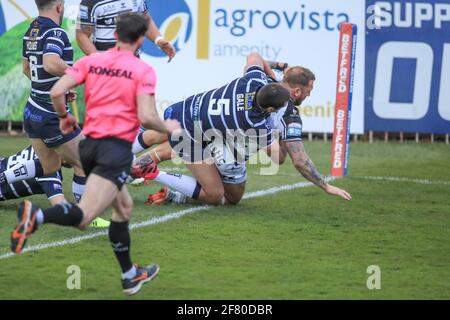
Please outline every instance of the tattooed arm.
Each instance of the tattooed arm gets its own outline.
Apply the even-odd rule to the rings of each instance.
[[[95,30],[95,26],[91,25],[88,25],[80,24],[77,29],[76,32],[76,39],[78,44],[81,49],[85,54],[86,55],[97,52],[97,50],[91,40],[91,37]]]
[[[320,173],[319,173],[311,159],[309,157],[305,150],[302,142],[298,141],[286,141],[282,143],[286,148],[289,155],[295,167],[305,178],[319,187],[329,194],[339,196],[347,200],[351,200],[351,195],[344,190],[337,187],[331,185],[326,182]]]

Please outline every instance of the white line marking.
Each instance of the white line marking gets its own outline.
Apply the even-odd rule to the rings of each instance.
[[[386,181],[401,182],[405,182],[422,184],[431,185],[450,185],[450,181],[429,180],[427,179],[406,178],[402,177],[390,177],[364,176],[360,177],[356,176],[357,177],[349,177],[352,178],[358,179],[373,180]]]
[[[183,217],[184,216],[197,212],[211,209],[216,207],[204,205],[203,206],[195,207],[170,213],[160,217],[155,217],[148,220],[130,225],[130,229],[136,229],[165,222]],[[30,252],[35,252],[54,247],[59,247],[80,242],[86,240],[108,235],[107,231],[102,231],[68,239],[47,243],[43,243],[28,247],[23,250],[23,253]],[[251,192],[244,195],[243,199],[249,199],[277,193],[279,192],[312,186],[314,184],[307,182],[301,182],[295,184],[287,185]],[[0,260],[6,259],[17,255],[10,252],[2,255],[0,255]],[[335,180],[332,178],[326,178],[327,181]]]
[[[450,185],[450,181],[445,181],[422,179],[416,178],[394,177],[370,176],[348,176],[348,178],[368,180],[390,181],[397,182],[405,182],[422,184],[431,185]],[[180,168],[176,167],[172,168],[168,167],[166,167],[159,169],[167,172],[175,171],[182,172],[187,172],[190,171],[186,168]],[[301,177],[300,173],[277,173],[277,176]],[[261,176],[260,172],[253,172],[249,170],[246,172],[250,175]]]

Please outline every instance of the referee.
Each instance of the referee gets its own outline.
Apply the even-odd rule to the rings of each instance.
[[[130,12],[141,13],[150,17],[146,3],[146,0],[81,0],[76,35],[77,42],[82,51],[87,55],[100,51],[105,51],[115,46],[116,42],[114,35],[116,27],[116,20],[119,15],[123,13]],[[152,18],[150,24],[145,36],[159,47],[169,58],[169,63],[175,55],[176,51],[172,44],[163,38]]]
[[[43,211],[26,200],[19,206],[18,216],[19,222],[11,235],[11,248],[16,254],[21,252],[27,239],[40,225],[49,223],[85,229],[93,219],[99,216],[109,207],[113,207],[112,219],[109,229],[109,239],[122,271],[122,286],[125,294],[130,295],[137,293],[143,284],[153,279],[159,271],[159,267],[155,264],[143,267],[133,264],[130,255],[130,244],[129,223],[133,202],[125,184],[126,179],[129,173],[133,157],[131,150],[131,145],[135,138],[140,122],[147,128],[161,132],[170,133],[180,127],[177,121],[161,121],[155,107],[155,97],[156,75],[153,69],[133,54],[142,44],[149,25],[148,17],[135,13],[125,13],[118,17],[116,34],[118,38],[117,46],[103,53],[88,56],[77,61],[55,85],[51,92],[52,101],[60,120],[60,130],[67,135],[77,127],[76,119],[66,111],[64,104],[64,94],[68,90],[84,83],[86,102],[86,115],[83,130],[86,139],[80,142],[80,159],[84,170],[88,178],[85,191],[79,205],[65,202]]]

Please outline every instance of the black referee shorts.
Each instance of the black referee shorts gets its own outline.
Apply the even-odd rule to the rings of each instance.
[[[79,147],[80,159],[86,176],[92,173],[94,173],[114,183],[118,187],[119,191],[125,183],[130,171],[133,159],[133,155],[131,151],[132,144],[124,140],[112,137],[97,139],[87,137],[79,143]]]

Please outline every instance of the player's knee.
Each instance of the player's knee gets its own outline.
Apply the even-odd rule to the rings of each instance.
[[[133,207],[133,201],[131,197],[129,197],[120,203],[120,205],[114,211],[115,215],[117,215],[117,219],[120,221],[128,221],[131,219],[131,215]]]
[[[241,201],[242,197],[242,195],[238,196],[234,196],[228,197],[225,199],[227,200],[226,203],[228,205],[236,205]]]
[[[133,206],[132,200],[131,203],[126,203],[128,204],[124,206],[121,211],[121,215],[123,220],[128,221],[131,219],[131,215]]]
[[[207,197],[206,197],[208,204],[215,205],[223,205],[224,203],[224,191],[222,190],[217,190],[207,193]]]
[[[43,170],[44,175],[48,175],[52,174],[56,172],[60,169],[61,165],[60,161],[59,160],[55,161],[53,160],[49,160],[51,161],[44,161],[46,162],[41,161],[41,163]]]

